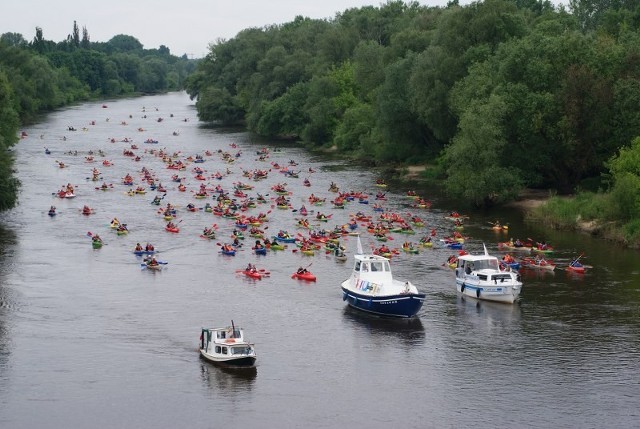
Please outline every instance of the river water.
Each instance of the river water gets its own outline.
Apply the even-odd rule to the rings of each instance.
[[[338,284],[349,276],[351,262],[339,263],[323,253],[309,258],[289,249],[258,258],[246,248],[234,257],[220,256],[216,242],[230,241],[231,223],[209,213],[184,211],[186,203],[205,204],[191,193],[199,184],[190,168],[179,173],[186,178],[188,192],[178,192],[164,163],[144,150],[163,148],[186,156],[214,152],[201,166],[210,174],[228,168],[233,173],[217,182],[228,190],[239,180],[256,186],[255,190],[273,197],[271,185],[287,182],[293,207],[298,209],[311,193],[330,199],[329,184],[334,180],[342,189],[375,193],[375,172],[280,144],[281,152],[272,152],[269,162],[299,161],[298,171],[316,170],[297,179],[287,178],[273,168],[267,180],[253,182],[240,176],[243,169],[270,168],[270,163],[257,161],[256,150],[267,144],[244,132],[200,127],[193,104],[184,93],[84,104],[48,115],[14,148],[17,172],[23,183],[19,206],[0,218],[0,428],[85,427],[311,427],[315,428],[572,427],[637,427],[640,365],[640,283],[637,253],[578,233],[554,232],[523,224],[519,211],[471,212],[464,230],[467,250],[481,252],[483,242],[497,254],[497,242],[508,237],[489,228],[488,222],[497,219],[510,224],[510,235],[545,239],[559,249],[554,257],[561,266],[580,253],[593,268],[581,277],[562,271],[540,274],[522,272],[524,288],[516,305],[492,304],[458,297],[452,271],[441,266],[452,251],[440,248],[426,249],[418,255],[401,255],[392,259],[395,277],[413,281],[428,297],[417,319],[389,320],[369,317],[346,307]],[[232,319],[256,345],[258,356],[256,371],[227,371],[201,361],[196,350],[201,327],[227,326]],[[177,205],[180,234],[167,233],[156,206],[149,204],[155,194],[128,196],[120,179],[129,172],[139,185],[143,165],[153,172],[169,190],[163,201]],[[419,215],[442,236],[451,230],[443,215],[460,207],[426,189],[415,189],[435,202],[431,210],[412,210],[402,185],[390,183],[386,209]],[[152,242],[168,264],[162,272],[145,271],[131,251],[137,242]],[[253,209],[252,214],[269,211],[268,231],[295,230],[296,212],[264,206]],[[372,207],[354,201],[344,210],[314,207],[334,216],[328,227],[344,223],[357,209],[372,214]],[[270,271],[271,276],[255,282],[234,273],[251,262]],[[289,278],[298,266],[308,266],[318,277],[317,283],[303,283]],[[84,162],[89,150],[103,150],[112,167]],[[88,180],[94,166],[114,189],[104,192],[93,189],[101,183]],[[108,226],[113,216],[128,224],[131,233],[118,237]],[[76,185],[76,199],[58,199],[52,194],[68,183]],[[204,227],[218,223],[218,240],[209,241],[198,237]],[[217,150],[242,153],[234,165],[223,163]],[[99,233],[107,245],[93,250],[86,232]],[[132,138],[141,161],[122,155]],[[95,209],[94,215],[82,216],[79,209],[85,204]],[[50,204],[59,208],[57,217],[46,216]],[[349,252],[355,251],[354,237],[344,240]],[[302,178],[309,177],[312,187],[302,187]],[[364,247],[374,244],[365,232]],[[143,143],[147,138],[159,140],[157,145]],[[396,234],[394,246],[407,238]]]

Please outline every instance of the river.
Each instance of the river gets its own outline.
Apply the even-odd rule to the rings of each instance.
[[[0,217],[0,428],[156,427],[366,428],[635,427],[640,419],[638,407],[640,362],[640,273],[638,253],[579,233],[546,231],[537,226],[523,224],[519,211],[470,212],[464,231],[467,251],[480,252],[484,242],[492,253],[507,235],[494,232],[487,223],[497,218],[510,224],[510,237],[544,239],[556,246],[555,258],[561,266],[580,253],[592,268],[579,277],[560,270],[539,275],[523,272],[523,291],[516,305],[490,304],[456,296],[452,271],[441,266],[452,250],[437,248],[392,258],[395,277],[413,281],[428,297],[416,319],[390,320],[369,317],[346,307],[338,284],[349,276],[351,262],[339,263],[323,253],[310,257],[289,250],[256,257],[246,247],[234,257],[220,256],[216,242],[230,241],[231,223],[204,211],[186,212],[186,203],[205,205],[190,192],[198,187],[190,166],[179,174],[187,179],[188,192],[178,192],[164,163],[147,151],[162,148],[186,156],[213,152],[201,165],[208,173],[230,171],[219,183],[228,190],[238,181],[254,184],[258,192],[269,194],[274,183],[287,183],[293,208],[301,207],[310,193],[331,199],[328,187],[333,180],[343,189],[375,193],[376,172],[280,143],[260,141],[246,132],[205,128],[198,123],[194,104],[184,93],[84,104],[58,111],[25,130],[28,135],[13,149],[22,188],[18,207]],[[244,327],[259,356],[255,372],[226,371],[200,360],[197,345],[201,327],[225,326],[231,322]],[[121,179],[129,172],[139,185],[143,165],[153,172],[168,189],[164,201],[178,206],[179,234],[170,234],[152,201],[154,194],[128,196]],[[451,225],[443,217],[456,207],[454,202],[432,193],[433,208],[419,212],[409,206],[404,185],[390,183],[386,209],[419,215],[442,236]],[[241,176],[242,169],[270,168],[269,162],[287,163],[292,159],[299,163],[300,179],[286,178],[273,167],[268,179],[255,183]],[[132,251],[136,243],[152,242],[168,264],[160,273],[143,269]],[[267,232],[295,231],[296,212],[261,206],[249,214],[270,210]],[[373,214],[371,206],[352,202],[344,211],[325,206],[314,208],[333,215],[329,227],[346,222],[350,213],[360,210]],[[270,276],[256,282],[235,274],[250,261],[272,272]],[[308,266],[318,277],[317,283],[303,283],[289,278],[298,266]],[[112,167],[84,162],[89,151],[103,150]],[[88,180],[94,166],[114,189],[104,192],[93,189],[102,183]],[[127,224],[131,233],[118,237],[108,226],[114,216]],[[265,162],[256,161],[256,151],[265,145],[282,148]],[[68,183],[75,185],[76,199],[60,199],[52,194]],[[220,225],[218,240],[204,240],[198,235],[214,222]],[[218,150],[242,153],[234,164],[222,163]],[[100,234],[107,245],[93,250],[87,232]],[[122,154],[134,140],[140,162]],[[96,212],[84,217],[79,211],[86,203]],[[53,204],[60,213],[51,219],[46,213]],[[355,240],[345,239],[348,252],[354,253]],[[312,187],[302,187],[302,178],[309,177]],[[144,144],[147,138],[159,140],[159,144]],[[365,234],[364,247],[374,244]],[[396,235],[395,245],[406,238]]]

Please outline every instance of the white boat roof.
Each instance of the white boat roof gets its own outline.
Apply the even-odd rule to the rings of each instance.
[[[356,260],[365,261],[389,261],[389,259],[385,257],[379,255],[367,254],[355,254],[354,257]]]
[[[475,261],[484,260],[497,260],[497,257],[483,254],[479,255],[466,254],[466,255],[459,256],[459,260]]]

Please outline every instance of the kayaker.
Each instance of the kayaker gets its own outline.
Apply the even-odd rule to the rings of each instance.
[[[144,250],[140,243],[137,243],[135,249],[135,251],[142,251]]]
[[[154,250],[154,246],[148,243],[147,242],[145,249],[148,252],[153,252]]]
[[[155,257],[152,257],[148,263],[149,266],[157,266],[158,264],[158,262]]]
[[[299,275],[308,273],[308,270],[306,268],[300,267],[299,267],[297,271],[298,276]]]
[[[255,249],[260,249],[264,248],[264,245],[259,241],[261,240],[256,240],[255,245]]]

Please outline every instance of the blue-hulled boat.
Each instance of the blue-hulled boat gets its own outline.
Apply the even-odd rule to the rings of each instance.
[[[358,239],[358,252],[354,255],[355,261],[351,276],[341,284],[343,299],[350,306],[359,310],[378,315],[407,318],[415,316],[421,308],[425,299],[425,294],[418,291],[415,285],[407,281],[401,281],[393,279],[389,259],[381,256],[370,254],[363,254],[359,236]]]

